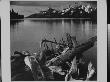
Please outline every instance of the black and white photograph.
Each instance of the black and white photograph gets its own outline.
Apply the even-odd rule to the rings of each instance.
[[[97,1],[10,1],[10,50],[11,72],[11,81],[97,81],[97,28]]]

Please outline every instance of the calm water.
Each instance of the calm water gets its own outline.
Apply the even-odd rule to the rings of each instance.
[[[39,48],[39,44],[41,40],[41,39],[45,37],[46,39],[53,40],[53,36],[54,37],[59,41],[59,40],[63,35],[66,32],[70,33],[72,35],[76,36],[78,41],[80,42],[78,43],[81,43],[87,41],[89,38],[94,36],[97,35],[97,24],[89,19],[88,20],[82,19],[26,19],[24,20],[15,20],[11,21],[11,30],[10,28],[11,34],[11,53],[16,50],[20,51],[25,50],[29,50],[31,52],[36,52]],[[91,62],[96,63],[97,61],[97,50],[96,45],[84,53],[85,57],[86,60],[87,58],[90,59],[86,61],[93,61]]]

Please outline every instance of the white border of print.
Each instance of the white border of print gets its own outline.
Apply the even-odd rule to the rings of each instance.
[[[98,10],[97,17],[98,15],[97,20],[97,81],[91,81],[94,82],[107,82],[107,15],[106,0],[55,0],[58,1],[97,1],[97,12]],[[2,82],[11,82],[11,74],[10,53],[10,17],[9,13],[10,9],[10,1],[8,0],[3,0],[0,2],[0,6],[1,14],[0,12],[1,18],[1,49],[2,47],[1,51],[2,65]],[[13,1],[32,1],[30,0],[10,0]],[[40,0],[31,0],[34,1],[42,1]],[[50,0],[42,0],[45,1],[52,1]],[[16,81],[19,82],[25,82],[23,81]],[[81,82],[79,81],[73,81],[76,82]],[[91,82],[89,81],[83,81],[86,82]],[[30,82],[32,82],[31,80]]]

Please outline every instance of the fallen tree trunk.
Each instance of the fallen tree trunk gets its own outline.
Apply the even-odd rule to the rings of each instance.
[[[65,44],[59,43],[55,41],[56,42],[52,41],[51,41],[44,39],[43,41],[42,39],[41,45],[41,47],[44,42],[48,42],[53,43],[59,45],[57,44],[64,46],[68,46]]]
[[[82,45],[75,46],[77,47],[70,49],[72,50],[69,50],[65,53],[58,56],[54,58],[53,58],[49,61],[48,62],[47,66],[52,66],[50,65],[55,66],[56,66],[61,64],[67,61],[68,60],[72,59],[76,56],[80,55],[81,54],[85,51],[89,49],[94,46],[94,44],[97,39],[96,35],[95,37],[90,38],[87,42],[80,44]]]

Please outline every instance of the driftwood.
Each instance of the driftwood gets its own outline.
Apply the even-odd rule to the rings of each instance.
[[[74,48],[70,49],[66,52],[65,53],[58,56],[54,58],[53,58],[49,61],[48,62],[47,66],[52,66],[50,65],[55,66],[60,65],[68,60],[72,59],[76,56],[80,56],[83,52],[89,49],[94,46],[94,44],[97,39],[96,35],[95,37],[90,38],[88,41],[79,45]]]
[[[43,41],[42,39],[41,46],[44,42],[48,42],[53,43],[57,45],[60,44],[58,45],[68,46],[66,44],[55,42],[57,41],[53,42],[55,41],[51,41],[44,39]]]
[[[47,42],[52,44],[52,43],[57,45],[61,45],[65,47],[65,46],[69,46],[69,44],[73,44],[74,43],[76,45],[78,45],[78,43],[75,36],[69,36],[71,35],[67,33],[66,35],[66,39],[68,40],[64,41],[63,37],[60,41],[61,42],[57,42],[55,38],[53,39],[56,41],[51,41],[46,39],[42,39],[41,44],[41,48],[43,43],[45,43],[43,44],[47,43]],[[74,47],[73,45],[72,47]],[[65,42],[66,42],[66,43],[65,44]]]
[[[81,54],[85,51],[89,49],[94,46],[94,44],[97,39],[97,37],[96,36],[91,38],[86,42],[81,44],[78,44],[77,39],[76,41],[76,37],[72,37],[68,35],[68,37],[67,35],[68,39],[67,43],[64,42],[67,42],[62,39],[62,43],[60,43],[55,40],[56,41],[51,41],[44,39],[43,41],[42,39],[41,46],[44,42],[46,47],[47,46],[48,49],[47,43],[46,45],[46,41],[47,42],[51,43],[51,47],[53,48],[52,43],[56,44],[57,45],[62,45],[64,48],[64,52],[61,53],[61,54],[54,58],[50,59],[46,65],[45,67],[45,62],[47,62],[42,60],[47,60],[43,58],[45,58],[45,55],[49,54],[43,51],[44,52],[40,54],[44,55],[40,57],[42,58],[38,58],[41,59],[40,62],[36,60],[37,59],[33,56],[27,55],[23,55],[23,57],[22,57],[21,56],[21,53],[20,55],[21,58],[19,58],[20,59],[23,58],[22,59],[24,63],[24,56],[30,56],[28,57],[27,57],[29,62],[30,62],[30,65],[28,65],[30,68],[32,73],[28,75],[31,75],[29,76],[28,77],[32,76],[30,77],[34,77],[31,79],[38,81],[50,80],[54,80],[54,78],[51,73],[48,67],[53,66],[59,66],[69,60],[73,60],[76,56],[77,59],[77,57],[81,57]],[[75,72],[75,70],[73,69],[77,68],[75,66],[77,65],[71,65],[72,69],[71,67],[70,71],[71,69],[74,70],[74,72],[72,71],[74,74]],[[14,63],[14,66],[11,66],[15,68],[15,66],[16,65],[19,65],[17,64],[15,63],[19,61],[14,61],[15,64]],[[90,77],[89,73],[88,72],[88,77]],[[75,62],[74,62],[76,59],[72,62],[75,64]],[[20,68],[21,68],[21,64],[19,64]],[[18,67],[17,66],[15,70],[17,70]],[[49,49],[45,50],[45,51],[49,51],[47,50]],[[17,58],[13,57],[16,59],[17,59]],[[15,77],[14,81],[16,79]],[[27,53],[22,53],[25,54]],[[70,40],[71,38],[71,42]],[[25,66],[24,64],[23,66]],[[75,68],[73,68],[74,66]],[[25,78],[27,79],[29,78]]]
[[[45,80],[45,78],[42,70],[41,67],[37,61],[34,57],[29,57],[29,60],[31,64],[31,70],[35,81],[41,81]]]
[[[28,59],[27,60],[30,62],[31,66],[30,64],[31,67],[30,67],[33,75],[34,81],[46,81],[53,80],[54,79],[52,74],[49,68],[44,65],[41,65],[40,62],[38,62],[34,56],[30,56],[26,58]],[[28,65],[29,67],[29,64]]]

